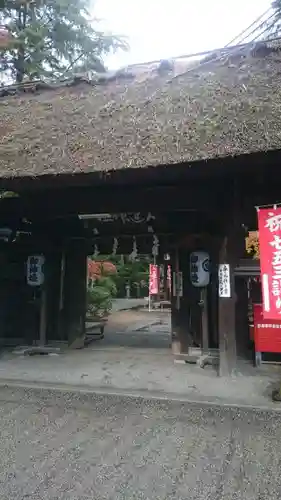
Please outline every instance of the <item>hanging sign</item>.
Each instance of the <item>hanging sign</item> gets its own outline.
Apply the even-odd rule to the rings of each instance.
[[[259,245],[260,253],[261,275],[263,303],[263,315],[264,319],[280,320],[281,314],[281,208],[264,208],[258,210]]]
[[[157,295],[159,290],[159,281],[158,266],[154,264],[150,264],[149,269],[149,295]]]
[[[190,276],[191,282],[194,287],[204,287],[208,285],[210,281],[210,271],[209,273],[210,261],[209,256],[206,252],[199,251],[195,252],[192,252],[190,256]]]
[[[230,265],[228,264],[220,264],[218,270],[218,287],[219,297],[224,298],[230,298],[231,296],[231,292],[230,271]]]
[[[43,284],[44,282],[44,269],[45,257],[41,255],[32,255],[34,256],[29,256],[27,262],[27,284],[30,286],[39,286]]]
[[[179,298],[183,296],[183,273],[179,271],[173,273],[173,296],[175,297],[179,297]]]

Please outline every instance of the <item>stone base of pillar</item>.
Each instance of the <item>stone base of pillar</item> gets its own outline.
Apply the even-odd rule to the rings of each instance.
[[[81,349],[85,347],[85,335],[81,337],[76,337],[73,342],[70,342],[68,347],[70,348],[68,349]]]
[[[172,339],[172,352],[174,355],[181,354],[181,344],[179,340],[177,339]]]

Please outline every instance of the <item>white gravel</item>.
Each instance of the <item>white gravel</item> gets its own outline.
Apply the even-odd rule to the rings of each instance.
[[[1,500],[46,499],[84,500],[89,499],[125,500],[196,499],[228,500],[235,499],[259,500],[281,498],[281,477],[280,472],[281,450],[281,415],[277,413],[247,411],[162,401],[64,392],[2,387],[0,391],[0,496]]]

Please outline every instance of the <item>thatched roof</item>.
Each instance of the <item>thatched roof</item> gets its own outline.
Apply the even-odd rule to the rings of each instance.
[[[20,89],[10,88],[3,89],[0,99],[0,177],[29,176],[66,173],[70,174],[172,164],[281,148],[281,53],[278,42],[249,46],[214,55],[185,69],[162,64],[160,69],[148,67],[145,71],[129,70],[91,79],[77,77],[69,81],[55,85],[29,84]]]

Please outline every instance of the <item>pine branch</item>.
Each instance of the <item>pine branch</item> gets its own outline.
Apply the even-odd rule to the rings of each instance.
[[[96,69],[100,71],[103,67],[103,56],[113,50],[126,47],[125,41],[120,38],[107,35],[97,30],[91,25],[88,17],[86,0],[4,0],[3,7],[0,11],[0,20],[4,18],[13,43],[1,50],[0,71],[7,71],[14,76],[17,82],[21,82],[24,77],[32,78],[34,74],[44,78],[45,74],[64,74],[78,67],[79,68]]]

